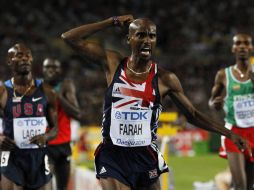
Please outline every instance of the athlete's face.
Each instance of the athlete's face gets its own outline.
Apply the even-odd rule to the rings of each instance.
[[[237,59],[243,60],[247,60],[252,52],[253,50],[252,39],[249,35],[243,34],[239,34],[235,36],[234,35],[233,41],[232,52],[235,54]]]
[[[131,23],[129,29],[128,43],[130,44],[132,50],[132,54],[142,59],[149,60],[151,57],[154,49],[155,49],[157,37],[156,39],[156,27],[154,23],[147,19],[138,19]]]
[[[8,63],[11,67],[14,73],[25,75],[29,74],[31,71],[32,62],[33,58],[32,57],[31,50],[24,45],[22,44],[17,44],[8,50],[7,60],[8,58]]]
[[[50,81],[54,82],[59,79],[61,72],[61,64],[58,60],[50,59],[45,59],[43,63],[43,72],[44,78],[46,81]]]

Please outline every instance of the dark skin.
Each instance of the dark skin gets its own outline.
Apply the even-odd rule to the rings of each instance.
[[[151,57],[156,45],[156,26],[150,19],[138,19],[134,20],[132,15],[117,16],[119,22],[118,26],[122,27],[126,25],[129,26],[129,32],[127,42],[131,48],[131,53],[128,65],[129,69],[126,70],[127,77],[135,82],[140,82],[145,81],[149,73],[145,71],[149,69],[151,62]],[[123,58],[124,57],[115,51],[105,49],[101,44],[87,41],[87,39],[93,34],[104,29],[115,26],[112,18],[109,18],[100,22],[84,25],[81,26],[68,31],[62,34],[62,38],[81,55],[86,59],[100,63],[105,67],[106,78],[108,86],[110,85],[118,65]],[[189,122],[201,128],[221,134],[226,135],[242,148],[246,148],[248,146],[244,139],[232,133],[216,122],[211,120],[196,109],[184,94],[181,84],[179,80],[174,73],[160,68],[158,72],[159,76],[159,91],[162,99],[167,96],[170,96],[173,101],[185,115]],[[131,187],[125,185],[116,179],[110,178],[102,179],[100,179],[103,189],[104,190],[131,190]],[[148,187],[143,188],[139,188],[139,190],[161,190],[159,179],[155,183]],[[142,74],[136,74],[138,73],[144,73]]]
[[[76,96],[76,90],[75,86],[72,81],[72,80],[68,79],[64,79],[61,88],[57,94],[58,95],[58,99],[60,103],[67,115],[78,120],[82,120],[84,117],[79,108],[78,102]],[[43,65],[43,71],[44,79],[45,83],[51,86],[52,88],[61,82],[61,63],[57,60],[49,58],[48,58],[44,60]],[[58,167],[51,166],[53,169],[54,173],[56,177],[57,187],[57,189],[67,189],[68,179],[65,179],[64,183],[60,178],[62,177],[60,172],[63,170],[59,170]],[[70,163],[67,167],[66,165],[68,172],[68,176],[70,176]]]
[[[78,120],[84,120],[84,115],[81,111],[79,107],[78,101],[76,95],[76,88],[72,80],[68,79],[64,79],[59,92],[57,95],[64,110],[67,114],[69,116]],[[43,65],[43,71],[44,79],[45,83],[46,83],[52,87],[53,87],[58,84],[61,80],[61,72],[62,74],[61,63],[57,60],[49,58],[48,58],[44,60]]]
[[[235,61],[236,59],[235,66],[242,72],[237,72],[236,69],[232,69],[232,73],[237,80],[244,82],[250,79],[254,84],[254,74],[252,71],[252,66],[248,59],[253,51],[252,39],[250,35],[244,34],[238,34],[233,37],[232,53],[235,55]],[[248,189],[246,190],[251,190],[254,182],[254,164],[251,162],[245,159],[244,154],[240,153],[231,152],[227,152],[228,160],[234,183],[234,189],[239,190]],[[222,109],[224,104],[224,99],[226,95],[226,83],[227,81],[226,76],[225,69],[222,69],[217,72],[214,85],[212,89],[211,97],[209,103],[210,107],[218,111]],[[243,77],[241,77],[241,73],[243,74]]]
[[[32,95],[35,91],[37,87],[34,85],[27,91],[33,80],[31,69],[32,65],[32,57],[31,50],[23,44],[17,44],[10,48],[7,55],[8,63],[12,71],[12,74],[15,86],[15,91],[23,95],[27,90],[26,96],[27,95]],[[56,112],[56,95],[50,86],[43,84],[43,89],[46,96],[48,100],[48,108],[46,116],[47,121],[50,129],[47,133],[35,136],[30,139],[30,143],[36,144],[40,147],[42,147],[50,140],[56,137],[58,129],[57,127]],[[2,134],[0,137],[0,146],[2,151],[11,151],[18,147],[17,146],[14,140]],[[12,189],[13,186],[15,190],[21,190],[24,188],[14,184],[14,183],[2,175],[2,184],[7,190]],[[0,109],[4,109],[6,105],[7,101],[7,91],[4,86],[0,86]],[[38,189],[42,190],[46,187],[44,186]]]

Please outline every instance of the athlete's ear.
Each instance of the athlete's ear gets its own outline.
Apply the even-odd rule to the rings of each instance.
[[[6,62],[8,66],[11,66],[12,64],[11,58],[13,58],[9,55],[7,55],[6,58]]]
[[[127,44],[130,44],[130,38],[128,33],[126,36],[127,40]]]
[[[235,53],[235,49],[233,45],[231,51],[233,53]]]
[[[32,63],[33,61],[33,56],[31,55],[29,59]]]
[[[254,47],[252,43],[251,47],[251,51],[253,54],[254,50]]]
[[[10,66],[13,64],[9,61],[7,61],[7,65]]]

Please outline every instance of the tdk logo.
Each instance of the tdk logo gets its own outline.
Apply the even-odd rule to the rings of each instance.
[[[43,120],[44,121],[43,119],[25,119],[24,122],[26,126],[43,126],[44,124]]]
[[[237,108],[251,107],[254,106],[254,100],[248,100],[241,102],[237,103],[237,106],[236,104]]]
[[[115,114],[115,118],[117,119],[132,120],[147,120],[147,113],[149,112],[120,112],[118,110]]]

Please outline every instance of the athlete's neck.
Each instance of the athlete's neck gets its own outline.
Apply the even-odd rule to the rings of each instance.
[[[236,63],[237,68],[241,70],[242,71],[246,71],[248,67],[249,63],[249,61],[247,60],[238,60]]]
[[[47,79],[43,80],[46,81],[44,82],[53,87],[54,87],[58,85],[60,81],[61,80],[45,80]]]
[[[146,72],[149,68],[151,65],[151,60],[146,60],[139,58],[138,58],[135,56],[131,56],[128,61],[128,65],[129,67],[130,68],[135,71],[138,72],[143,73],[141,72]]]
[[[30,73],[26,75],[15,75],[13,76],[13,80],[15,84],[15,85],[20,86],[29,86],[31,83],[33,79],[32,74]]]

